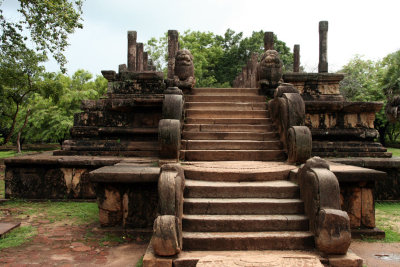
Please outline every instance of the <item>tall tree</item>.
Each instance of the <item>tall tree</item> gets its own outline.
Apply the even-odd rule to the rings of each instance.
[[[18,0],[19,4],[19,9],[17,10],[20,15],[20,19],[16,21],[6,17],[1,6],[3,1],[0,0],[0,38],[1,42],[0,49],[0,53],[4,56],[14,57],[20,51],[26,51],[28,48],[33,49],[47,57],[49,52],[59,64],[62,71],[65,72],[65,65],[67,61],[64,55],[64,51],[68,45],[68,35],[73,33],[76,28],[82,28],[81,20],[83,0],[75,0],[71,1],[67,0]],[[31,43],[35,47],[30,47]]]
[[[190,50],[194,57],[196,84],[197,87],[205,87],[209,86],[216,87],[228,87],[232,85],[233,80],[247,62],[253,52],[262,53],[264,49],[264,45],[263,41],[264,35],[264,31],[253,32],[251,36],[243,38],[243,32],[238,33],[228,28],[224,35],[216,35],[212,32],[186,31],[180,34],[179,39],[181,48]],[[167,34],[158,39],[152,37],[145,46],[150,53],[151,58],[157,62],[157,66],[162,68],[164,72],[166,71],[167,51]],[[279,53],[286,69],[293,64],[293,56],[286,44],[275,37],[275,48]]]

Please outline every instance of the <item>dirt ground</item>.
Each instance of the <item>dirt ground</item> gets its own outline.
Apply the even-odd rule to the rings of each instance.
[[[353,252],[359,256],[364,259],[364,266],[373,267],[400,267],[400,243],[389,243],[371,242],[367,242],[353,241],[350,248]]]
[[[122,243],[114,241],[103,241],[100,239],[108,233],[104,230],[89,226],[84,227],[80,226],[72,226],[54,225],[44,220],[35,225],[38,229],[38,234],[30,241],[18,247],[4,249],[0,251],[0,266],[97,266],[101,265],[106,266],[135,266],[144,254],[149,240],[140,236],[126,238],[125,242]]]

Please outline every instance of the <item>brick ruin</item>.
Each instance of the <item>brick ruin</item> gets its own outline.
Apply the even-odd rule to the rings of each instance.
[[[339,84],[344,75],[328,73],[327,50],[327,22],[320,22],[320,60],[317,73],[300,73],[300,46],[295,44],[293,72],[283,74],[279,53],[274,50],[273,32],[266,32],[264,40],[265,50],[262,55],[254,54],[233,83],[235,88],[195,88],[193,57],[189,50],[180,50],[177,31],[168,31],[168,76],[156,71],[141,43],[137,43],[137,33],[129,30],[127,64],[120,64],[117,71],[101,71],[108,82],[107,94],[100,100],[82,100],[82,112],[75,115],[71,136],[53,156],[25,157],[6,160],[6,197],[45,198],[98,198],[100,225],[147,229],[153,227],[153,239],[144,259],[144,266],[173,266],[193,266],[200,258],[181,259],[177,256],[184,251],[206,250],[317,249],[330,263],[332,254],[346,255],[352,234],[384,235],[375,225],[374,202],[374,183],[385,178],[384,172],[333,163],[311,156],[332,157],[346,156],[359,157],[391,157],[379,143],[373,141],[378,136],[372,122],[383,104],[372,102],[347,102],[339,91]]]

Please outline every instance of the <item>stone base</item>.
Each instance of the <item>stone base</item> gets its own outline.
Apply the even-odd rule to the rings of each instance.
[[[288,250],[282,251],[275,250],[261,251],[183,251],[178,255],[170,257],[161,257],[154,255],[153,249],[150,244],[143,258],[143,267],[184,267],[207,266],[264,266],[263,263],[271,263],[271,267],[272,266],[322,266],[361,267],[363,260],[354,253],[350,251],[345,255],[337,255],[326,257],[321,256],[317,251],[292,251]],[[279,265],[273,265],[272,264],[281,264]],[[298,264],[303,262],[303,265]]]
[[[369,229],[352,229],[351,233],[353,239],[362,239],[366,238],[375,239],[385,239],[385,232],[382,230],[376,227],[375,228]]]

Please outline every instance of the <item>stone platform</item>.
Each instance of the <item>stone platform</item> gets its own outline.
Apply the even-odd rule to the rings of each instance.
[[[105,166],[112,166],[118,163],[132,163],[144,165],[157,164],[158,158],[141,158],[137,157],[133,158],[126,157],[84,156],[55,156],[50,152],[43,152],[45,153],[10,158],[3,160],[6,167],[5,174],[5,198],[12,198],[41,199],[94,199],[96,196],[94,188],[88,177],[89,172]]]
[[[171,266],[178,267],[213,267],[244,266],[251,267],[255,266],[276,267],[297,266],[302,267],[318,267],[322,266],[341,267],[361,267],[363,260],[351,251],[344,255],[326,257],[313,250],[305,251],[298,250],[288,251],[266,250],[259,250],[255,251],[251,250],[243,251],[183,251],[175,257],[156,257],[150,244],[143,259],[143,266],[148,267],[153,267],[160,266],[167,267]]]

